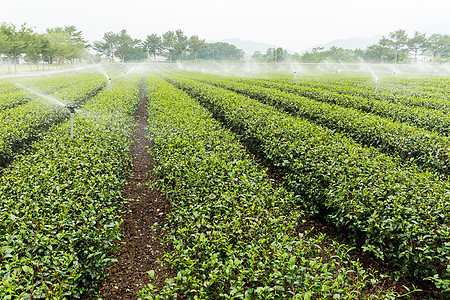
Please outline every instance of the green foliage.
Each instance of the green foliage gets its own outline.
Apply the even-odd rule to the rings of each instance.
[[[154,58],[154,61],[156,61],[156,54],[157,54],[163,49],[161,37],[156,34],[152,34],[147,36],[146,40],[142,41],[143,50],[149,54],[152,53]],[[150,59],[150,57],[147,58]]]
[[[434,56],[432,57],[449,58],[450,56],[450,35],[448,34],[442,35],[444,34],[432,34],[428,39],[428,44],[429,52]]]
[[[174,31],[168,31],[162,35],[162,44],[165,49],[169,52],[170,59],[170,63],[172,63],[172,59],[173,53],[175,50],[176,36]]]
[[[365,53],[360,50],[353,50],[345,49],[338,47],[333,46],[325,51],[323,47],[318,47],[314,48],[310,51],[307,51],[299,57],[300,62],[311,63],[317,63],[325,61],[344,62],[359,62]]]
[[[86,46],[86,41],[82,37],[82,33],[73,26],[67,26],[64,28],[62,27],[48,28],[46,33],[46,37],[49,42],[49,49],[43,54],[48,55],[52,62],[54,58],[56,60],[60,63],[65,60],[69,60],[71,61],[84,55]]]
[[[406,44],[409,50],[413,52],[414,54],[414,61],[416,61],[417,53],[426,49],[427,47],[427,43],[426,34],[422,34],[417,31],[415,31],[414,36],[408,39]]]
[[[328,221],[348,233],[350,240],[396,267],[395,278],[404,274],[433,281],[444,292],[450,288],[449,180],[436,175],[448,167],[448,142],[445,115],[448,111],[448,79],[399,80],[386,83],[375,93],[374,83],[361,79],[347,79],[336,82],[288,82],[282,77],[272,80],[233,80],[196,74],[193,78],[231,89],[242,94],[172,75],[169,79],[184,92],[155,77],[147,78],[149,121],[149,133],[154,142],[152,153],[157,162],[155,188],[159,188],[171,202],[171,211],[167,217],[165,242],[173,249],[164,255],[164,262],[177,272],[160,291],[150,284],[139,294],[146,299],[213,299],[222,298],[275,299],[293,298],[392,299],[397,295],[382,289],[379,277],[349,258],[350,247],[330,241],[327,237],[294,232],[306,212],[319,213]],[[22,84],[53,96],[61,101],[82,106],[75,116],[75,138],[71,139],[67,112],[40,100],[26,91],[19,91],[9,82],[0,82],[1,151],[14,160],[0,178],[0,299],[48,298],[53,299],[94,297],[112,259],[111,255],[119,237],[121,189],[130,169],[129,139],[138,102],[141,77],[132,75],[113,82],[112,89],[104,88],[105,76],[97,74],[71,75],[26,80]],[[11,150],[33,136],[38,137],[23,157]],[[280,177],[279,183],[269,179],[266,167],[256,164],[254,155]],[[114,78],[123,76],[123,66],[107,73]],[[251,156],[238,139],[253,149]],[[431,170],[426,172],[415,167],[414,162]],[[413,164],[405,166],[396,155]],[[149,277],[156,279],[156,272],[149,271]],[[365,147],[363,142],[380,148]]]
[[[280,47],[278,48],[268,48],[265,54],[263,55],[258,51],[257,51],[253,54],[252,58],[263,62],[281,62],[285,60],[289,57],[289,55],[287,51]]]
[[[1,111],[0,112],[0,167],[5,167],[17,154],[22,152],[28,147],[31,142],[39,139],[45,136],[45,132],[53,125],[65,121],[69,116],[69,111],[62,106],[41,98],[27,91],[21,90],[16,92],[17,101],[8,101],[9,105],[16,103],[26,102],[25,104]],[[45,91],[54,91],[50,95],[55,98],[73,105],[81,105],[88,99],[96,94],[105,84],[105,78],[101,75],[97,74],[93,76],[88,76],[82,75],[77,81],[73,77],[69,79],[65,77],[54,78],[35,82],[31,85],[40,92]],[[12,96],[8,92],[7,96]],[[33,100],[28,101],[31,97]]]
[[[301,200],[269,180],[266,170],[255,164],[233,134],[224,129],[209,113],[184,93],[157,79],[152,78],[147,81],[148,90],[149,132],[154,142],[152,154],[158,163],[155,172],[158,180],[155,184],[171,201],[171,212],[167,217],[166,236],[164,241],[172,246],[173,251],[166,253],[163,260],[177,271],[177,277],[166,279],[166,284],[161,291],[150,285],[139,294],[143,299],[238,299],[278,299],[293,298],[354,299],[363,297],[367,299],[393,299],[394,295],[387,291],[379,292],[375,288],[373,294],[363,294],[367,287],[379,284],[376,278],[372,276],[357,262],[350,260],[348,253],[351,249],[333,242],[327,243],[324,236],[310,237],[302,233],[294,235],[294,228],[303,214],[298,205]],[[156,275],[151,270],[148,275],[154,279]]]
[[[197,52],[198,50],[203,48],[206,47],[205,40],[201,40],[198,36],[194,35],[189,38],[188,43],[189,50],[194,53],[194,58],[195,62],[197,58]]]
[[[325,213],[324,217],[339,228],[345,229],[354,240],[364,241],[363,248],[376,256],[398,267],[402,273],[420,277],[437,275],[444,280],[450,278],[450,272],[447,267],[450,257],[450,234],[448,229],[450,202],[448,191],[450,187],[448,181],[442,181],[437,175],[427,172],[421,172],[414,167],[407,167],[397,164],[396,161],[372,148],[363,147],[351,139],[333,131],[311,123],[303,119],[292,117],[241,95],[205,84],[179,78],[170,78],[173,82],[198,100],[229,128],[233,128],[240,136],[250,144],[257,155],[272,167],[283,178],[286,186],[304,199],[310,211]]]
[[[344,132],[360,143],[377,147],[383,152],[394,156],[399,155],[405,162],[415,163],[425,169],[430,169],[448,176],[450,169],[450,141],[448,137],[412,126],[353,109],[314,100],[278,90],[295,90],[295,86],[290,83],[279,83],[270,81],[244,80],[247,84],[217,77],[195,75],[193,77],[212,84],[232,90],[258,100],[292,114],[312,121],[332,129]],[[269,88],[262,87],[257,84],[273,87]],[[440,100],[444,105],[447,101]]]
[[[29,101],[30,99],[23,90],[20,89],[11,83],[6,81],[4,81],[0,83],[0,114],[2,112],[1,111],[7,109],[12,108],[18,105],[23,104]]]
[[[106,32],[103,37],[103,39],[99,41],[95,41],[93,44],[93,49],[102,54],[112,59],[115,57],[119,58],[122,63],[127,59],[134,59],[138,58],[142,59],[145,55],[140,47],[136,47],[142,42],[140,40],[132,38],[125,29],[121,29],[120,33]]]
[[[0,23],[0,54],[5,54],[8,58],[9,63],[8,73],[11,73],[10,63],[13,61],[15,66],[17,59],[20,55],[26,54],[25,59],[30,62],[37,63],[42,60],[52,63],[54,58],[60,62],[67,60],[72,61],[77,58],[81,57],[85,54],[86,42],[82,37],[82,32],[77,30],[75,26],[48,28],[46,34],[39,34],[35,32],[33,28],[28,28],[25,23],[19,28],[12,24]]]
[[[449,80],[444,78],[435,78],[429,79],[425,78],[415,79],[396,79],[392,76],[385,79],[380,79],[378,83],[372,78],[368,79],[351,77],[346,79],[341,79],[337,81],[310,80],[306,81],[298,81],[292,82],[291,78],[278,79],[270,81],[277,83],[294,83],[298,85],[350,95],[359,96],[366,98],[386,101],[394,103],[399,103],[408,106],[415,106],[438,110],[447,113],[450,111],[448,88]]]
[[[412,98],[407,101],[398,103],[394,103],[383,97],[376,97],[370,98],[357,95],[352,95],[352,93],[338,92],[317,87],[312,87],[305,85],[301,86],[297,85],[281,85],[266,81],[256,81],[261,85],[267,87],[274,87],[282,89],[284,91],[320,101],[338,105],[344,107],[352,108],[390,119],[397,122],[407,123],[407,124],[446,135],[450,134],[450,118],[447,113],[433,109],[433,102],[447,108],[446,100],[430,100],[428,104],[422,104],[428,100],[417,100]],[[411,102],[416,103],[411,106]]]
[[[87,103],[75,118],[75,138],[70,138],[70,126],[68,122],[52,127],[44,139],[33,144],[29,155],[17,159],[10,168],[6,170],[0,180],[0,279],[0,295],[2,299],[31,299],[41,298],[50,299],[77,298],[94,294],[105,275],[106,268],[112,262],[111,253],[116,247],[116,241],[119,237],[120,218],[116,214],[121,202],[121,187],[131,166],[131,159],[128,154],[129,138],[132,127],[132,120],[130,116],[135,111],[138,99],[137,77],[116,82],[113,92],[105,89]],[[79,86],[79,92],[83,91],[84,86]],[[118,108],[111,113],[111,106]]]
[[[183,60],[182,59],[182,56],[186,50],[188,46],[188,37],[184,35],[184,33],[181,29],[177,29],[175,33],[175,40],[174,49],[178,56],[179,61]]]
[[[227,43],[221,42],[215,43],[207,43],[206,46],[198,51],[198,58],[205,60],[239,60],[243,58],[244,54],[243,50],[236,48],[236,46]]]
[[[408,51],[414,54],[414,59],[410,60],[416,63],[417,54],[422,53],[433,56],[435,58],[448,58],[450,55],[450,39],[448,34],[434,34],[428,38],[422,33],[416,31],[412,37],[408,37],[404,30],[400,29],[389,33],[387,37],[383,36],[376,44],[369,45],[366,49],[345,49],[333,46],[328,49],[321,47],[317,47],[298,56],[292,55],[291,57],[298,61],[308,63],[317,63],[326,61],[345,62],[361,62],[361,60],[374,62],[389,63],[408,62]]]

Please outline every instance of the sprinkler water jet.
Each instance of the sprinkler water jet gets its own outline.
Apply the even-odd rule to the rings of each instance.
[[[39,92],[21,84],[15,84],[16,86],[29,92],[36,95],[53,103],[61,106],[65,106],[66,105],[55,98],[41,92]]]

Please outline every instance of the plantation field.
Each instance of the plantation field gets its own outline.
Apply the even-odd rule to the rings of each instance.
[[[378,79],[348,73],[293,77],[288,71],[259,74],[197,71],[160,64],[150,65],[112,65],[44,76],[0,79],[0,299],[68,298],[96,298],[106,281],[120,243],[122,215],[125,202],[140,199],[124,199],[123,188],[134,175],[130,150],[139,105],[145,105],[146,134],[152,145],[145,154],[152,158],[156,165],[146,185],[164,195],[170,208],[163,222],[144,225],[164,232],[160,242],[166,246],[162,261],[163,268],[173,270],[169,277],[158,269],[148,271],[149,280],[136,297],[148,299],[395,299],[400,296],[439,299],[450,295],[450,78],[442,76],[382,76]],[[77,106],[73,120],[65,105]]]

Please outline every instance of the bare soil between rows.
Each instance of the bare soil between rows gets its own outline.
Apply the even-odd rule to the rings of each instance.
[[[124,205],[121,215],[123,222],[121,226],[121,232],[123,236],[120,241],[120,247],[113,257],[118,260],[114,265],[100,291],[100,298],[105,299],[138,299],[138,292],[150,283],[159,288],[163,287],[165,278],[174,276],[173,271],[166,268],[161,268],[159,261],[166,252],[171,250],[159,241],[164,232],[160,230],[153,231],[152,226],[156,222],[160,224],[165,222],[165,217],[170,209],[169,201],[159,192],[150,188],[147,184],[152,181],[152,173],[155,163],[148,151],[151,147],[151,142],[147,137],[146,128],[148,124],[146,107],[147,97],[142,93],[138,111],[135,117],[136,125],[132,138],[133,142],[130,148],[130,153],[134,159],[133,164],[132,175],[127,185],[123,186],[123,197],[130,200]],[[149,270],[154,270],[159,282],[151,281],[148,274]]]

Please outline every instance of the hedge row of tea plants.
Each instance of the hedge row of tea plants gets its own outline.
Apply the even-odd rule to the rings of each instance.
[[[53,94],[53,97],[59,98],[57,92],[62,89],[68,90],[66,88],[76,86],[81,82],[85,82],[103,80],[101,81],[106,82],[106,78],[101,74],[81,74],[76,73],[74,74],[63,74],[53,75],[46,77],[36,77],[25,79],[18,79],[2,80],[2,84],[0,84],[0,111],[18,106],[27,102],[37,97],[36,95],[26,90],[25,86],[43,94]]]
[[[391,78],[381,78],[378,83],[378,88],[374,79],[367,80],[365,84],[354,84],[355,79],[347,80],[342,80],[329,82],[313,81],[295,81],[294,84],[297,85],[322,89],[344,94],[359,96],[371,99],[384,100],[394,103],[400,103],[406,105],[410,105],[440,110],[446,113],[450,112],[450,106],[449,104],[450,96],[448,92],[449,84],[446,93],[439,87],[428,86],[429,81],[421,79],[416,79],[418,86],[409,86],[407,80],[402,80],[396,84],[390,84]],[[285,79],[284,84],[289,82]],[[292,80],[288,81],[292,84]],[[399,86],[403,84],[406,86]]]
[[[0,86],[0,111],[11,108],[24,103],[28,102],[30,99],[25,92],[12,84],[8,82],[3,81],[1,85]]]
[[[69,111],[62,106],[45,99],[34,96],[36,98],[25,104],[9,109],[0,112],[0,167],[6,166],[13,158],[16,154],[21,152],[28,147],[31,142],[42,137],[48,129],[55,124],[63,121],[69,117]],[[79,106],[83,105],[86,100],[92,97],[104,87],[105,81],[99,77],[95,80],[91,79],[77,82],[58,90],[56,94],[49,95],[66,104],[73,104]]]
[[[372,284],[378,284],[377,279],[362,268],[359,263],[349,259],[347,247],[336,243],[324,243],[325,236],[309,237],[303,233],[295,234],[295,226],[304,214],[296,203],[298,199],[280,187],[276,187],[264,168],[257,166],[233,134],[222,128],[209,112],[184,93],[163,81],[152,77],[147,80],[148,96],[149,132],[154,144],[151,152],[158,164],[155,170],[157,180],[155,185],[171,200],[171,211],[167,218],[165,242],[174,250],[165,254],[164,261],[177,271],[177,276],[166,280],[166,284],[161,291],[150,285],[139,294],[145,299],[283,299],[292,297],[333,299],[382,298],[395,298],[390,292],[373,289],[372,293],[364,294]],[[155,276],[151,270],[150,275]]]
[[[379,79],[378,91],[385,93],[393,97],[398,96],[407,96],[426,98],[440,98],[449,99],[450,96],[448,92],[450,78],[430,76],[414,78],[410,78],[402,76],[396,77],[391,77],[384,78],[384,77]],[[372,91],[375,87],[375,79],[355,81],[352,77],[351,79],[341,79],[337,81],[330,82],[334,85],[339,86],[351,86],[358,90],[370,89]]]
[[[115,90],[104,89],[94,98],[90,99],[82,111],[76,114],[74,123],[75,133],[74,138],[70,139],[70,126],[68,122],[52,127],[45,138],[33,144],[29,155],[20,157],[4,173],[0,180],[0,279],[0,299],[69,299],[92,296],[98,288],[98,284],[104,278],[106,269],[112,260],[112,252],[116,247],[116,242],[119,237],[120,220],[117,211],[122,201],[121,188],[131,168],[131,159],[129,155],[130,137],[133,124],[132,114],[136,109],[139,100],[138,85],[140,78],[131,78],[116,83]],[[114,104],[117,108],[113,113],[107,108]]]
[[[448,98],[449,78],[444,76],[437,76],[421,75],[414,77],[407,75],[390,76],[385,74],[380,74],[377,92],[384,93],[394,100],[396,96],[407,96],[429,98]],[[272,80],[288,82],[312,87],[329,89],[328,88],[339,90],[339,88],[353,87],[357,93],[366,90],[370,92],[375,91],[376,87],[376,76],[359,75],[355,76],[347,74],[343,76],[339,74],[324,74],[321,76],[297,76],[294,81],[292,74],[279,74],[266,78]]]
[[[320,101],[336,104],[340,106],[354,108],[369,113],[389,118],[395,121],[409,124],[414,126],[421,127],[428,130],[446,134],[450,134],[450,116],[446,113],[438,110],[406,105],[397,103],[393,103],[383,100],[371,99],[347,94],[343,94],[318,88],[314,88],[290,84],[286,84],[263,80],[251,80],[252,84],[257,84],[265,87],[274,88]]]
[[[407,162],[413,162],[424,168],[433,170],[443,174],[448,174],[450,170],[450,141],[448,137],[436,133],[357,110],[319,101],[274,89],[234,81],[217,77],[203,77],[193,76],[199,78],[199,80],[240,93],[295,115],[308,119],[332,129],[345,132],[349,136],[361,143],[378,147],[383,152],[393,155],[398,155]]]
[[[310,210],[323,214],[324,218],[346,232],[355,242],[363,241],[362,249],[373,253],[377,257],[395,265],[405,274],[422,277],[438,274],[444,279],[450,277],[450,233],[449,229],[450,205],[449,182],[440,180],[436,174],[420,171],[414,167],[407,167],[398,164],[389,157],[370,147],[363,147],[348,137],[300,118],[291,116],[239,94],[220,88],[186,79],[170,77],[171,81],[197,99],[228,127],[233,129],[250,145],[257,155],[266,161],[283,179],[287,187],[303,198]]]

